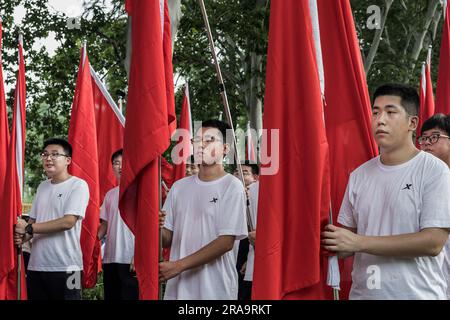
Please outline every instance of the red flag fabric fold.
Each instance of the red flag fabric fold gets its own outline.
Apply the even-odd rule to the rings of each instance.
[[[182,158],[183,162],[179,164],[174,164],[174,181],[184,178],[186,174],[186,165],[187,159],[191,156],[192,152],[185,154],[184,150],[191,150],[191,141],[186,139],[182,134],[179,138],[177,146],[181,148],[179,156]],[[192,131],[192,121],[190,104],[189,97],[188,85],[186,84],[184,91],[184,96],[183,103],[181,111],[180,118],[179,128],[185,130],[189,131],[189,139],[193,138]]]
[[[171,22],[167,19],[168,13],[166,1],[141,1],[135,0],[131,2],[133,8],[132,31],[132,51],[127,110],[127,123],[124,135],[124,149],[119,206],[122,217],[130,229],[135,235],[135,264],[140,290],[140,299],[158,299],[158,293],[159,230],[158,217],[159,205],[158,194],[159,183],[158,178],[158,157],[168,148],[170,137],[174,127],[170,109],[174,104],[172,65],[168,65],[169,56],[165,49],[168,45],[167,37],[163,36]]]
[[[324,77],[325,119],[325,124],[330,153],[331,185],[331,197],[333,217],[333,221],[336,225],[338,215],[350,173],[360,165],[378,154],[378,150],[371,132],[371,106],[364,69],[351,8],[349,0],[337,0],[333,1],[317,0]],[[353,257],[340,262],[341,280],[341,286],[340,299],[348,299],[351,282],[351,276]],[[331,299],[331,289],[327,298]]]
[[[92,67],[90,68],[92,79],[92,88],[95,114],[96,130],[98,156],[100,197],[99,200],[102,204],[105,195],[108,191],[117,186],[117,180],[114,174],[111,163],[111,158],[112,154],[123,147],[123,139],[125,119],[119,109]]]
[[[450,114],[450,19],[449,15],[450,13],[448,2],[444,9],[445,15],[443,29],[440,52],[440,58],[438,76],[436,92],[436,99],[435,112],[437,113]]]
[[[19,42],[18,48],[19,56],[19,66],[14,100],[13,115],[11,138],[7,155],[7,161],[3,192],[0,196],[2,205],[2,210],[0,213],[0,258],[0,282],[3,282],[3,295],[0,299],[14,300],[18,298],[17,294],[18,292],[17,288],[18,284],[17,271],[18,263],[21,263],[22,268],[21,279],[21,299],[26,299],[26,288],[23,263],[23,257],[19,262],[17,258],[17,249],[14,245],[13,240],[13,232],[17,219],[22,213],[22,199],[25,138],[25,122],[26,110],[25,103],[26,99],[25,72],[25,68],[21,36]]]
[[[263,130],[279,130],[279,171],[274,175],[263,175],[263,169],[268,165],[262,165],[258,211],[258,243],[255,247],[255,261],[252,299],[318,299],[323,297],[320,286],[321,274],[320,236],[321,229],[327,222],[329,208],[328,147],[324,125],[322,101],[308,1],[285,0],[271,1],[270,23]],[[273,132],[269,131],[267,140],[263,139],[262,143],[267,145]]]
[[[80,69],[78,73],[69,127],[68,140],[73,149],[72,163],[69,167],[69,173],[86,181],[89,187],[90,195],[89,201],[83,221],[80,242],[83,255],[83,286],[86,288],[93,288],[97,282],[98,260],[94,257],[98,256],[97,232],[99,223],[99,211],[100,207],[99,190],[99,169],[97,143],[97,137],[92,84],[89,61],[86,48],[82,48],[81,53]]]
[[[432,116],[435,112],[435,108],[433,91],[433,87],[431,79],[431,46],[428,52],[427,60],[424,64],[422,69],[422,73],[420,85],[420,100],[419,121],[417,129],[417,137],[421,136],[421,127],[424,122]]]

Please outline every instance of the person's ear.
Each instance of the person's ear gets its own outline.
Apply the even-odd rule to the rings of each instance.
[[[70,157],[66,157],[66,162],[68,166],[71,164],[72,160],[72,158]]]
[[[419,120],[418,116],[410,116],[409,119],[409,127],[410,131],[414,131],[418,130],[418,126]]]
[[[231,150],[230,145],[229,143],[224,143],[223,147],[224,145],[223,151],[224,155],[227,155],[230,151]]]

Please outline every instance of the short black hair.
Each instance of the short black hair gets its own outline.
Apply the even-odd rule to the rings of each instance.
[[[260,174],[260,170],[259,165],[256,164],[251,162],[248,160],[247,160],[241,165],[244,165],[250,167],[253,175],[258,175]]]
[[[211,120],[202,121],[202,126],[200,127],[207,128],[214,128],[218,129],[221,133],[223,138],[224,143],[226,142],[227,132],[227,130],[231,129],[230,125],[222,121],[213,119],[209,119]]]
[[[52,145],[58,145],[62,147],[66,156],[71,157],[72,157],[72,147],[70,143],[66,140],[62,138],[51,138],[44,141],[42,150],[44,150],[47,146]]]
[[[401,98],[401,105],[410,116],[417,116],[419,112],[420,100],[417,90],[414,87],[403,84],[394,83],[390,84],[385,84],[377,88],[374,93],[373,98],[372,104],[374,103],[377,97],[390,95],[393,96],[397,96]]]
[[[447,115],[440,113],[436,114],[435,114],[424,122],[423,124],[420,132],[422,132],[437,128],[446,132],[446,134],[450,136],[450,115]]]
[[[118,157],[123,155],[123,149],[120,149],[116,151],[112,154],[111,159],[111,163],[114,163],[114,160]]]

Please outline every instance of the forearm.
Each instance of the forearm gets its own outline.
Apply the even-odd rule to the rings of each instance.
[[[182,267],[183,271],[201,266],[210,262],[218,258],[224,254],[232,249],[235,241],[235,236],[219,236],[219,237],[200,249],[196,252],[179,260]]]
[[[439,230],[439,235],[434,232],[430,232],[431,229],[425,229],[417,233],[404,234],[391,236],[361,236],[361,247],[359,251],[374,255],[384,256],[407,257],[434,256],[438,255],[441,251],[448,234],[445,230],[432,228],[435,230]]]
[[[99,239],[101,239],[106,235],[107,231],[107,225],[108,227],[107,221],[102,220],[102,221],[99,227],[97,236],[98,236]]]
[[[164,248],[168,248],[171,246],[172,240],[173,232],[165,228],[160,229],[160,231],[161,233],[162,231],[162,247]]]
[[[76,221],[76,220],[75,216],[64,216],[64,217],[49,221],[40,223],[34,223],[33,226],[33,233],[36,234],[50,234],[65,231],[71,229],[74,225]]]
[[[338,259],[344,259],[349,257],[354,256],[354,252],[338,252],[337,257],[338,255]]]

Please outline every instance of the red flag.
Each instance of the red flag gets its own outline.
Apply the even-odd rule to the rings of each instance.
[[[92,85],[89,62],[86,49],[81,50],[81,59],[77,80],[71,114],[68,137],[69,142],[72,146],[73,150],[72,162],[69,168],[69,173],[86,181],[89,187],[90,195],[88,206],[82,224],[82,228],[80,242],[83,255],[83,286],[86,288],[92,288],[97,283],[98,258],[100,245],[97,239],[97,233],[99,222],[99,210],[100,206],[99,195],[99,175],[97,141]]]
[[[431,78],[431,46],[430,46],[427,57],[427,61],[423,65],[422,69],[422,73],[420,85],[420,101],[419,122],[417,130],[417,138],[422,134],[420,130],[423,123],[428,119],[435,113],[435,109],[433,93],[433,88]]]
[[[0,214],[0,250],[0,281],[7,281],[3,285],[5,295],[0,299],[5,299],[12,300],[17,299],[17,269],[18,265],[16,248],[13,242],[13,229],[18,217],[22,215],[22,199],[24,164],[25,136],[25,123],[26,109],[25,104],[26,98],[25,75],[25,66],[24,62],[22,37],[20,35],[18,48],[19,54],[19,67],[15,92],[13,112],[12,132],[7,161],[7,167],[2,198],[2,211]],[[23,259],[20,262],[22,267],[21,280],[21,299],[26,299],[26,290]]]
[[[280,167],[276,175],[264,175],[264,169],[267,165],[262,166],[260,185],[258,220],[258,243],[255,249],[255,265],[253,283],[253,299],[312,299],[322,298],[320,285],[321,275],[320,235],[322,227],[327,224],[329,207],[328,154],[328,147],[324,125],[322,100],[318,75],[308,1],[286,0],[273,0],[271,4],[268,57],[267,62],[265,108],[263,126],[265,130],[279,130],[279,158]],[[263,136],[262,149],[272,150],[269,143],[274,132],[269,131],[267,141]]]
[[[132,31],[132,51],[127,110],[127,125],[125,129],[124,144],[123,166],[120,187],[120,197],[119,206],[122,217],[131,230],[135,235],[135,265],[138,278],[141,299],[158,299],[158,262],[159,258],[158,247],[159,234],[158,213],[159,209],[158,190],[159,185],[158,176],[158,157],[168,148],[173,126],[168,108],[174,105],[174,97],[168,87],[173,85],[173,76],[168,78],[167,73],[171,73],[172,67],[167,65],[167,37],[163,38],[164,30],[169,26],[167,4],[163,1],[142,1],[134,0],[132,4],[133,8]],[[160,9],[164,4],[164,10]],[[167,13],[161,16],[161,12]]]
[[[318,0],[318,9],[324,77],[325,115],[325,124],[330,153],[331,185],[331,195],[333,218],[333,222],[336,223],[341,204],[351,172],[363,163],[377,155],[378,150],[371,133],[371,105],[358,41],[350,4],[348,0],[338,0],[334,1]],[[340,299],[348,299],[351,283],[351,275],[353,259],[350,258],[340,262],[341,278],[341,288]]]
[[[256,159],[255,149],[254,145],[251,131],[250,122],[248,122],[247,125],[247,130],[245,142],[245,160],[247,160],[251,162],[252,163],[256,163],[257,160]]]
[[[181,135],[178,141],[177,148],[180,148],[180,153],[179,155],[182,160],[182,163],[173,165],[175,170],[174,177],[174,181],[184,178],[186,174],[186,165],[187,159],[191,156],[192,152],[191,147],[191,141],[184,138],[188,137]],[[184,92],[184,96],[182,108],[181,110],[179,128],[182,129],[189,131],[189,139],[192,139],[193,135],[191,110],[190,105],[188,84],[185,85]],[[184,150],[190,150],[189,154],[185,154]]]
[[[111,158],[112,154],[123,147],[123,138],[125,119],[120,110],[91,66],[90,68],[92,79],[92,88],[94,104],[96,127],[98,157],[99,173],[100,196],[99,200],[101,204],[105,195],[109,190],[118,185],[111,164]]]
[[[441,44],[440,53],[440,60],[439,65],[437,85],[436,92],[436,105],[435,112],[437,113],[450,114],[450,34],[449,7],[446,2],[444,10],[445,14]]]
[[[5,180],[7,159],[9,142],[9,131],[7,109],[5,95],[3,75],[2,58],[2,22],[0,18],[0,195],[3,194],[3,183]]]

